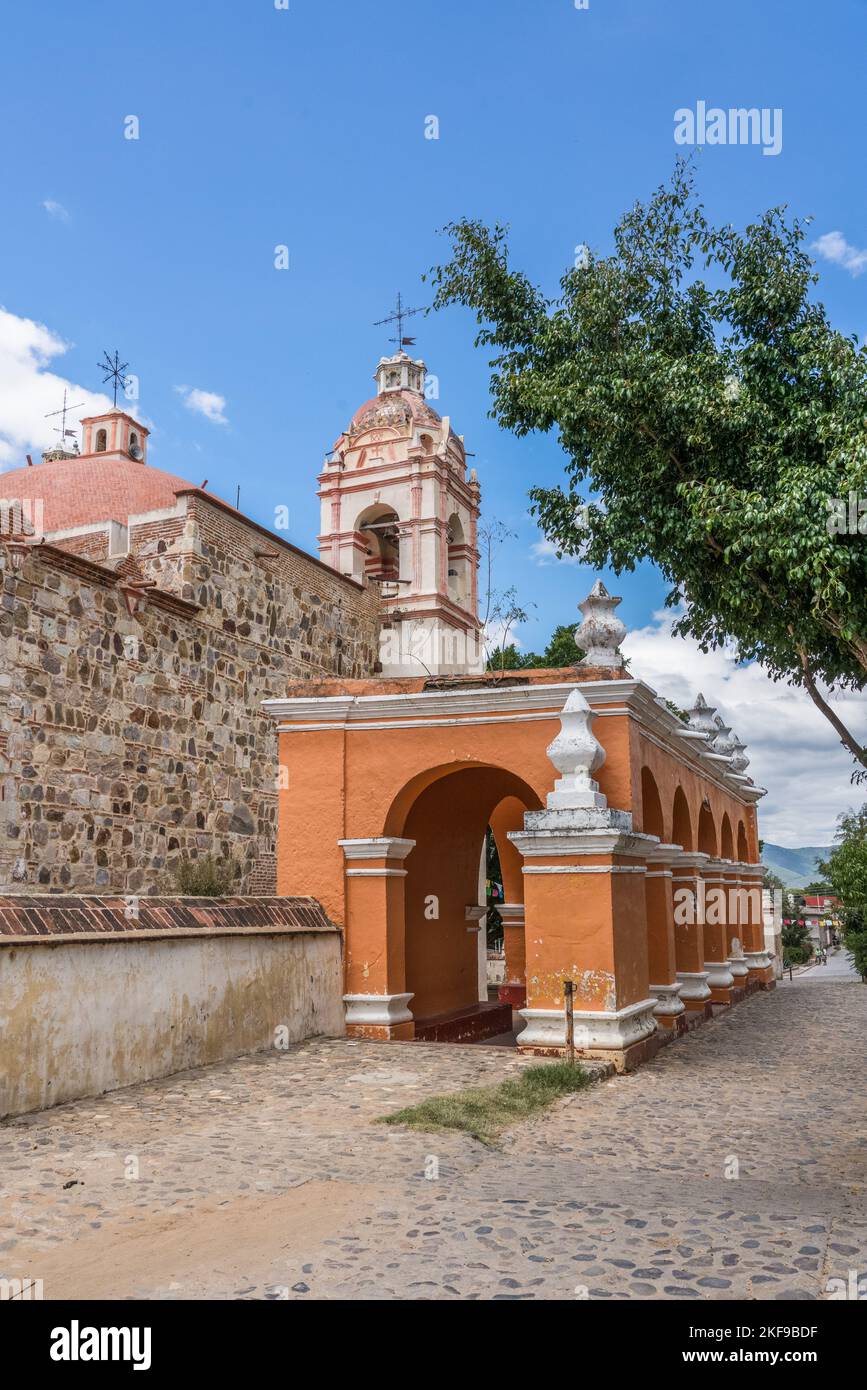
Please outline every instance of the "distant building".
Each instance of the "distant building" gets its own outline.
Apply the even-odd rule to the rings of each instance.
[[[842,930],[841,903],[838,897],[832,896],[819,896],[811,895],[799,900],[799,919],[807,925],[814,949],[830,946],[836,936],[838,939]]]

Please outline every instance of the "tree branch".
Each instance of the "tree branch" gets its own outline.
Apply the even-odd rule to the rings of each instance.
[[[839,735],[842,743],[856,760],[867,769],[867,748],[862,747],[841,721],[833,709],[819,692],[814,679],[807,654],[803,648],[797,647],[798,656],[803,672],[805,686],[813,702]]]

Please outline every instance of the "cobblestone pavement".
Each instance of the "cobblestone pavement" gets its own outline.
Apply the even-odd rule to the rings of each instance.
[[[270,1298],[623,1299],[826,1298],[828,1279],[867,1273],[867,1131],[867,987],[828,967],[745,1002],[665,1049],[654,1062],[631,1076],[606,1080],[513,1131],[496,1150],[459,1135],[430,1135],[370,1123],[377,1116],[433,1093],[500,1079],[525,1064],[506,1048],[312,1041],[282,1053],[251,1057],[6,1122],[0,1129],[0,1276],[43,1278],[45,1297]]]

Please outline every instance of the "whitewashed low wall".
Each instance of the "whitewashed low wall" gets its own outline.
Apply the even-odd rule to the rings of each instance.
[[[336,930],[309,932],[287,929],[274,932],[120,935],[80,940],[42,938],[0,943],[0,1116],[23,1113],[256,1051],[264,1051],[315,1035],[339,1036],[344,1033],[341,935]]]

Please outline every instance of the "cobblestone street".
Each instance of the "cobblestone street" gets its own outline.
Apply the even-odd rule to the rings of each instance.
[[[508,1048],[315,1041],[9,1121],[0,1130],[3,1197],[0,1230],[0,1276],[43,1278],[45,1297],[600,1299],[826,1298],[826,1280],[867,1272],[867,1127],[867,991],[837,959],[763,996],[756,996],[669,1047],[637,1074],[605,1080],[510,1133],[496,1150],[459,1135],[427,1134],[371,1124],[376,1117],[432,1094],[500,1079],[523,1064]]]

